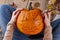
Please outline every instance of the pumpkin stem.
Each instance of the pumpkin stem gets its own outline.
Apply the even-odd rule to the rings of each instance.
[[[32,2],[30,2],[28,10],[32,10]]]

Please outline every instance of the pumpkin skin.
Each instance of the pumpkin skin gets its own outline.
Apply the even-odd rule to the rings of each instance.
[[[42,17],[41,12],[43,12],[39,9],[36,8],[32,10],[23,9],[19,15],[18,14],[17,23],[17,27],[19,31],[25,34],[30,35],[35,35],[39,33],[43,30],[44,26],[43,18]]]

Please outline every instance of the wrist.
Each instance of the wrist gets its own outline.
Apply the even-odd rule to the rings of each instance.
[[[47,24],[45,25],[46,27],[51,26],[51,24]]]
[[[11,20],[10,19],[9,23],[14,24],[15,24],[15,22]]]
[[[50,27],[52,25],[46,25],[46,27]]]
[[[51,25],[46,25],[45,28],[47,28],[52,29]]]
[[[14,29],[15,28],[15,24],[14,23],[10,23],[10,22],[7,24],[8,28],[7,26],[8,31],[11,27],[11,30],[13,28]]]
[[[44,27],[46,28],[44,29],[52,31],[52,26],[50,25],[48,25]]]
[[[9,21],[7,25],[10,25],[15,26],[15,23],[13,21]]]
[[[46,27],[51,27],[51,25],[49,24],[47,25],[44,26]]]

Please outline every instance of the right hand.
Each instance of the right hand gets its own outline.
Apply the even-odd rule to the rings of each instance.
[[[43,13],[44,19],[45,26],[51,26],[50,23],[51,16],[51,12],[47,13]]]

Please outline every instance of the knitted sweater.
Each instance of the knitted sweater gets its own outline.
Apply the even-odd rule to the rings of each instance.
[[[7,27],[3,40],[12,40],[14,30],[14,26],[16,26],[12,23],[8,23]],[[48,27],[45,27],[44,31],[44,35],[43,40],[52,40],[52,27],[50,26],[46,26]]]

